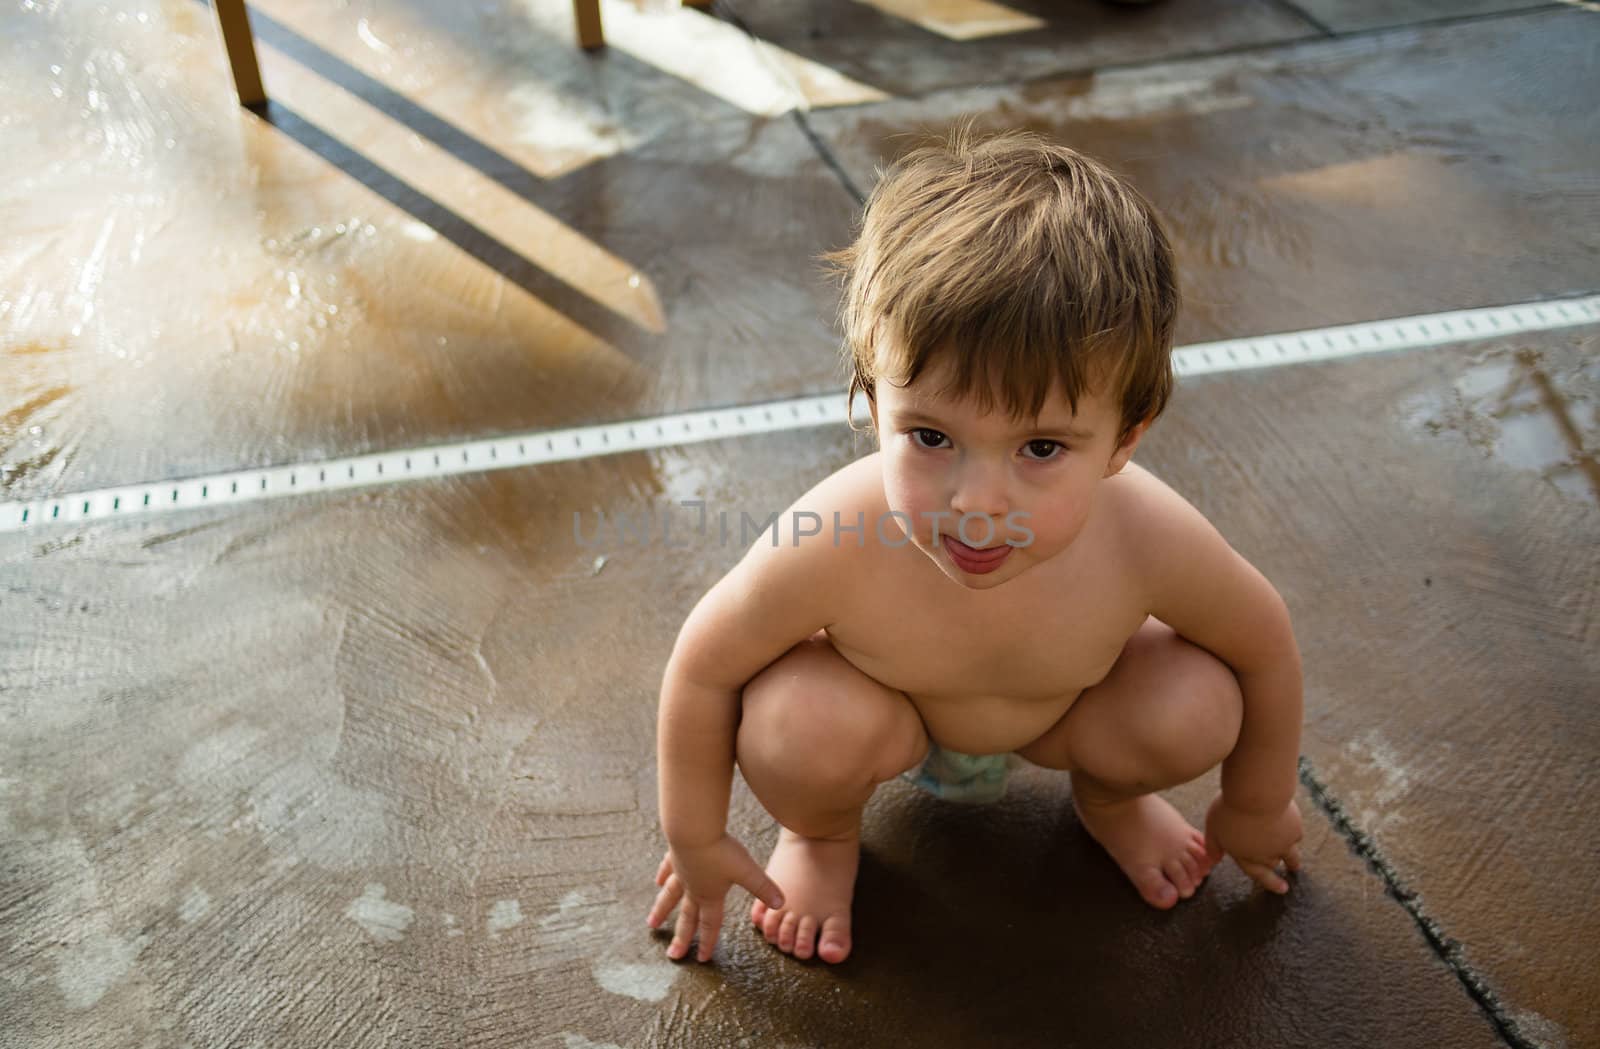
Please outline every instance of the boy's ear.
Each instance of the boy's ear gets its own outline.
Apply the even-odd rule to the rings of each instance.
[[[1134,425],[1109,459],[1103,478],[1114,476],[1122,470],[1131,459],[1137,446],[1150,425],[1150,419]]]

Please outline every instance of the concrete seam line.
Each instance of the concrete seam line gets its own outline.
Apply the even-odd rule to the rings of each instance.
[[[168,512],[552,463],[771,432],[847,423],[845,396],[831,393],[741,406],[703,409],[635,420],[518,434],[326,460],[255,468],[61,494],[29,501],[0,502],[0,532],[153,512]],[[1192,345],[1173,350],[1174,370],[1180,378],[1286,366],[1495,338],[1522,333],[1600,323],[1600,294],[1572,298],[1446,312]],[[859,402],[855,418],[866,419],[866,403]]]
[[[1357,827],[1340,801],[1332,795],[1318,777],[1308,758],[1301,756],[1299,760],[1299,778],[1316,804],[1347,844],[1384,883],[1386,893],[1396,900],[1413,921],[1430,947],[1456,978],[1505,1042],[1514,1049],[1543,1049],[1540,1045],[1526,1035],[1485,980],[1467,961],[1461,944],[1445,932],[1436,920],[1426,913],[1417,892],[1409,888],[1369,835]]]

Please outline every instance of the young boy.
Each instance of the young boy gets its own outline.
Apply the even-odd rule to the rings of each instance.
[[[660,808],[669,850],[659,869],[651,928],[681,904],[668,957],[711,959],[732,884],[755,894],[751,918],[781,951],[838,963],[848,955],[862,811],[878,784],[902,775],[948,798],[995,798],[1013,757],[1069,773],[1078,815],[1150,905],[1165,909],[1190,896],[1225,853],[1266,889],[1289,890],[1279,865],[1298,870],[1301,820],[1293,799],[1302,705],[1300,660],[1284,601],[1190,504],[1129,459],[1173,388],[1170,354],[1178,297],[1171,248],[1151,207],[1111,171],[1073,151],[1018,132],[978,141],[966,127],[943,145],[915,150],[885,173],[868,203],[858,241],[831,258],[847,275],[842,313],[856,392],[867,397],[881,448],[816,485],[698,604],[683,627],[665,672],[659,715]],[[725,830],[733,763],[782,829],[765,873]],[[1221,788],[1201,834],[1157,794],[1222,764]]]

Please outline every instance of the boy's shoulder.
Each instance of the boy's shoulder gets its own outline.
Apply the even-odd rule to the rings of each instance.
[[[1111,495],[1109,505],[1121,533],[1140,537],[1147,535],[1149,530],[1173,525],[1175,517],[1198,512],[1169,485],[1150,470],[1130,460],[1117,474],[1106,480],[1107,490]]]
[[[834,524],[836,514],[841,528],[854,528],[859,519],[864,522],[869,539],[876,521],[887,512],[887,503],[883,487],[881,453],[875,451],[845,465],[819,481],[782,512],[779,524],[781,540],[787,544],[793,542],[792,536],[815,527],[816,521],[805,515],[816,515],[824,525],[821,539],[828,540],[836,534]],[[800,541],[805,542],[810,536],[800,535]]]
[[[1149,469],[1130,460],[1119,473],[1106,480],[1111,531],[1125,550],[1131,553],[1130,562],[1158,572],[1173,560],[1190,556],[1214,530],[1203,514],[1184,497]]]
[[[851,552],[870,548],[875,526],[887,510],[878,451],[848,463],[825,477],[776,514],[764,510],[768,525],[752,548],[752,553],[768,547],[785,562],[804,561],[814,568],[839,568],[839,562],[852,560]]]
[[[843,466],[820,482],[796,503],[796,507],[847,513],[852,516],[858,512],[886,511],[887,505],[883,484],[881,452],[873,451]]]

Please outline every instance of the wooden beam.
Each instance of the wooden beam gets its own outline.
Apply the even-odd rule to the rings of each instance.
[[[595,50],[605,45],[599,5],[599,0],[574,0],[574,8],[577,24],[578,41],[584,50]]]
[[[267,100],[260,73],[244,0],[212,0],[221,28],[232,71],[237,94],[241,105],[254,108],[264,106]]]

